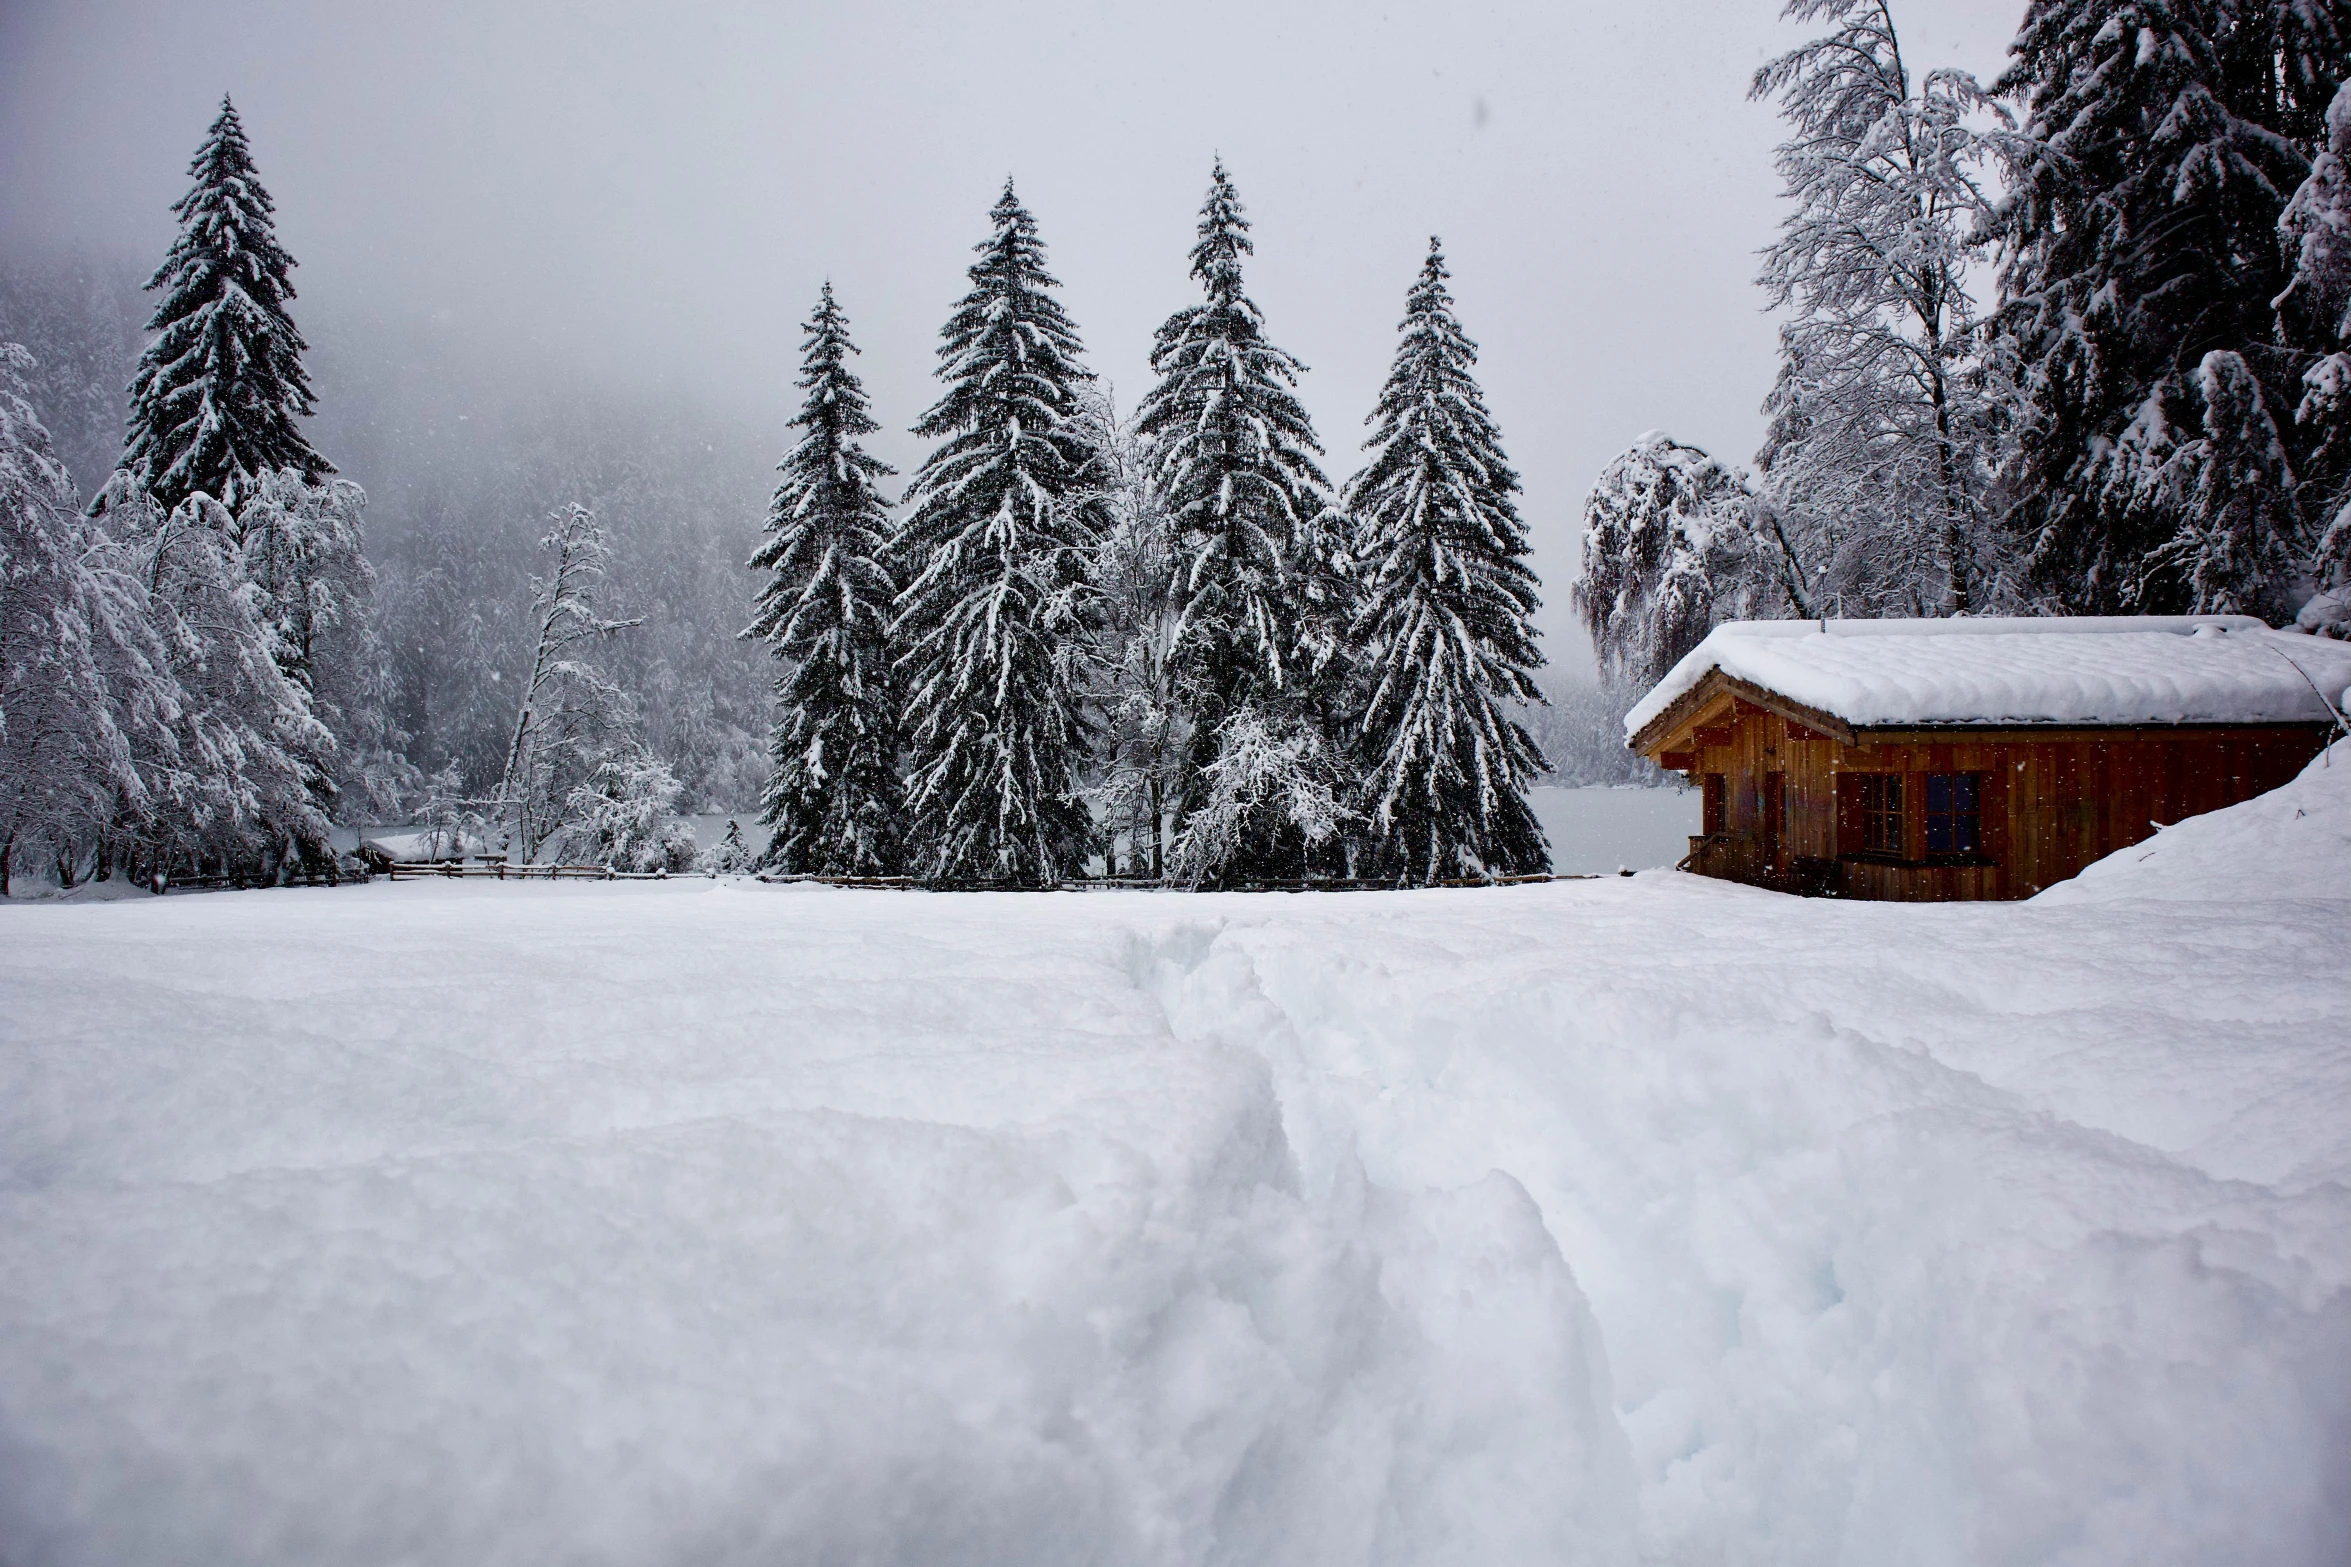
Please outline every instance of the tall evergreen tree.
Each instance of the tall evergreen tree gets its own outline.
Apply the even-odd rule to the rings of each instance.
[[[890,534],[886,503],[875,482],[894,471],[862,448],[861,439],[879,429],[848,358],[857,352],[829,281],[806,328],[801,388],[808,394],[792,425],[803,433],[784,461],[766,525],[767,539],[749,565],[767,574],[747,636],[766,640],[786,670],[777,683],[779,711],[771,736],[774,775],[763,800],[763,818],[774,830],[764,863],[787,873],[891,876],[899,871],[904,849],[903,791],[898,772],[898,704],[888,634],[895,589],[885,558]]]
[[[1521,490],[1474,374],[1477,350],[1455,317],[1441,246],[1433,236],[1424,266],[1408,297],[1402,342],[1373,416],[1368,465],[1347,485],[1345,507],[1364,531],[1362,603],[1354,620],[1366,688],[1360,739],[1370,763],[1361,801],[1372,870],[1416,882],[1541,871],[1550,865],[1546,842],[1524,793],[1545,767],[1539,751],[1506,704],[1543,702],[1532,673],[1542,665],[1531,620],[1539,604],[1525,528],[1512,498]]]
[[[208,494],[234,514],[264,472],[291,467],[312,483],[335,470],[304,437],[298,421],[313,412],[313,395],[300,357],[307,347],[287,312],[294,261],[274,236],[274,204],[257,177],[242,123],[226,96],[189,169],[195,184],[173,207],[181,231],[147,287],[165,293],[148,326],[158,335],[144,353],[130,388],[130,423],[122,464],[167,513],[196,492]]]
[[[1150,361],[1158,380],[1138,410],[1137,432],[1148,448],[1152,487],[1176,539],[1182,609],[1173,651],[1177,672],[1194,699],[1184,810],[1199,811],[1213,792],[1210,775],[1220,748],[1244,742],[1262,752],[1266,733],[1296,735],[1302,756],[1324,755],[1347,605],[1342,542],[1331,532],[1328,482],[1316,462],[1322,449],[1295,388],[1304,366],[1266,338],[1262,313],[1244,291],[1241,259],[1254,251],[1241,202],[1220,158],[1214,167],[1190,264],[1206,298],[1172,315],[1159,329]],[[1231,870],[1297,874],[1298,832],[1269,801],[1254,822],[1225,837],[1235,846]]]
[[[903,583],[892,631],[906,695],[905,737],[914,873],[929,879],[1049,883],[1083,871],[1094,833],[1081,789],[1089,744],[1082,682],[1076,667],[1089,557],[1102,530],[1107,475],[1082,422],[1078,391],[1089,381],[1076,329],[1054,296],[1036,224],[1007,181],[969,275],[971,287],[942,330],[939,374],[948,388],[913,431],[941,442],[915,475],[904,499],[910,509],[892,551],[892,573]]]
[[[2180,566],[2192,498],[2162,475],[2191,475],[2179,452],[2217,421],[2244,452],[2266,452],[2279,432],[2273,412],[2293,407],[2301,361],[2275,344],[2271,305],[2285,285],[2276,224],[2323,140],[2325,107],[2351,67],[2351,0],[2032,0],[1999,91],[2027,98],[2027,119],[1994,228],[2003,248],[2001,327],[2018,385],[2011,449],[2003,464],[2032,584],[2046,601],[2077,611],[2185,609],[2195,592]],[[2243,390],[2235,373],[2200,374],[2213,352],[2236,355],[2260,389],[2259,402],[2206,410],[2204,389]],[[2235,466],[2245,478],[2290,487],[2291,467],[2258,459]],[[2291,517],[2290,492],[2249,508],[2259,518]],[[2271,427],[2248,435],[2248,416]]]

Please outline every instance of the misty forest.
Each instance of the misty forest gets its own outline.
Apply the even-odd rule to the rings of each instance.
[[[1581,576],[1563,589],[1594,646],[1603,684],[1545,683],[1519,483],[1477,377],[1476,279],[1454,280],[1438,239],[1397,287],[1391,367],[1360,448],[1327,449],[1296,394],[1305,369],[1248,293],[1252,232],[1235,171],[1211,166],[1182,301],[1150,345],[1151,385],[1126,408],[1097,380],[1048,262],[1049,221],[1015,187],[974,192],[969,292],[947,308],[930,408],[874,409],[859,378],[853,275],[807,300],[797,415],[769,431],[556,385],[486,406],[398,361],[335,364],[319,398],[260,145],[225,97],[197,147],[163,258],[0,258],[0,890],[8,877],[281,880],[331,867],[336,825],[421,823],[436,853],[1017,886],[1106,874],[1206,888],[1327,877],[1414,885],[1542,872],[1550,859],[1526,792],[1546,775],[1592,784],[1659,777],[1620,746],[1623,710],[1720,620],[2238,611],[2340,637],[2351,621],[2351,107],[2341,6],[2282,3],[2184,10],[2160,36],[2100,25],[2101,4],[2035,4],[1994,82],[1909,57],[1885,7],[1853,0],[1790,0],[1821,36],[1758,69],[1751,90],[1784,114],[1782,229],[1759,261],[1760,304],[1782,322],[1766,442],[1746,466],[1652,432],[1604,469],[1585,502]],[[769,833],[699,852],[679,815],[755,815]],[[901,475],[866,448],[883,423],[912,428],[928,456]]]

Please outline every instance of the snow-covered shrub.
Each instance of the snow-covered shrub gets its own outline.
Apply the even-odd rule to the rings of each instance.
[[[1219,726],[1216,753],[1205,769],[1206,802],[1188,815],[1171,853],[1170,874],[1196,885],[1232,874],[1246,847],[1258,842],[1289,843],[1307,851],[1330,842],[1351,815],[1342,804],[1342,789],[1328,748],[1312,728],[1274,718],[1248,706]],[[1304,874],[1303,855],[1293,873]]]
[[[730,818],[720,843],[702,853],[697,863],[697,868],[719,875],[734,875],[747,874],[756,868],[757,858],[743,838],[739,822]]]
[[[587,781],[573,790],[566,803],[569,821],[557,838],[562,859],[604,864],[616,870],[636,872],[681,872],[693,869],[698,852],[690,825],[673,817],[681,786],[664,762],[639,744],[603,758]]]

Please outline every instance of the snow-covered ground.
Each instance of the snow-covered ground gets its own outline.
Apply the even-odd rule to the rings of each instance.
[[[0,908],[0,1562],[41,1563],[2208,1563],[2343,1563],[2351,1546],[2351,755],[2268,798],[2179,826],[2030,905],[1905,907],[1798,901],[1670,873],[1499,890],[1290,896],[934,895],[731,884],[414,884]]]

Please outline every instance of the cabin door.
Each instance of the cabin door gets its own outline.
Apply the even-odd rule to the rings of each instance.
[[[1781,772],[1767,772],[1763,778],[1762,823],[1763,860],[1767,874],[1776,880],[1784,875],[1785,774]]]

